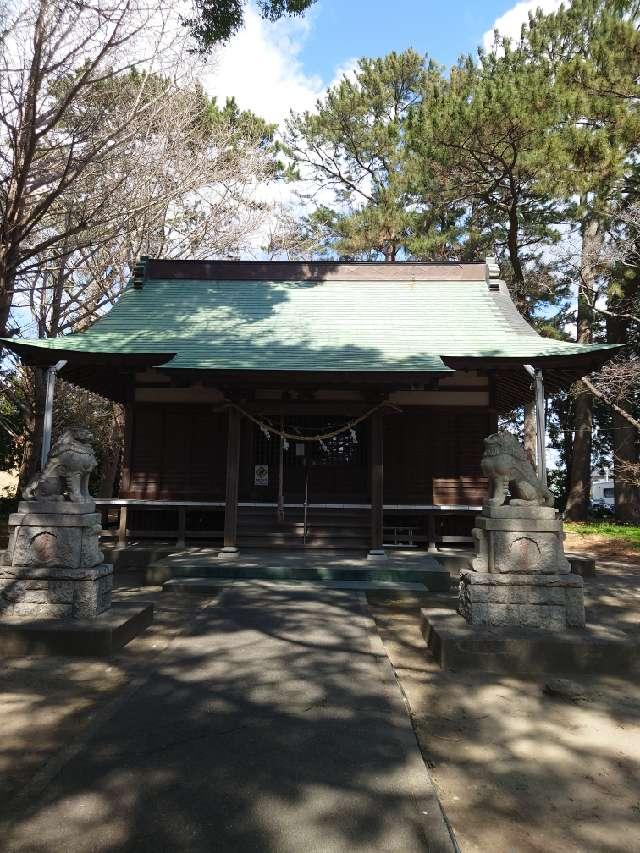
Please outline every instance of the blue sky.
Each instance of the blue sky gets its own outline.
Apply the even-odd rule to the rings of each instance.
[[[411,46],[420,52],[426,52],[439,62],[448,66],[454,63],[460,54],[473,51],[496,20],[515,5],[513,0],[318,0],[311,14],[311,26],[300,55],[300,60],[308,73],[331,79],[334,69],[352,57],[383,55],[393,50],[401,51]]]
[[[547,12],[559,7],[560,0],[319,0],[302,18],[286,18],[274,24],[262,20],[252,5],[247,6],[246,26],[211,59],[199,75],[208,91],[222,100],[232,94],[241,107],[251,109],[271,121],[280,122],[293,110],[312,109],[316,100],[363,56],[374,57],[411,47],[430,56],[445,66],[451,66],[461,54],[472,52],[482,43],[491,43],[494,26],[506,35],[517,37],[528,13],[540,5]]]

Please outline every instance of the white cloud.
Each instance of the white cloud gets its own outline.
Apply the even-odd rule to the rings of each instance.
[[[265,22],[252,7],[247,7],[244,28],[225,46],[220,49],[215,57],[199,75],[208,93],[217,97],[220,104],[232,95],[242,109],[250,109],[270,122],[281,123],[288,115],[290,110],[299,111],[313,108],[315,101],[325,92],[325,85],[318,76],[305,74],[299,55],[309,28],[312,24],[309,19],[284,19],[274,24]]]
[[[329,83],[328,88],[331,88],[340,83],[345,76],[352,81],[355,81],[355,75],[359,60],[353,57],[346,60],[337,67],[334,73],[333,79]]]
[[[278,124],[281,130],[291,110],[295,112],[314,109],[316,101],[324,96],[328,88],[338,83],[344,76],[353,77],[357,63],[356,59],[349,58],[338,65],[328,83],[319,76],[306,73],[299,57],[306,37],[313,24],[313,13],[308,13],[302,18],[285,18],[275,23],[265,22],[251,5],[246,10],[244,27],[228,44],[218,50],[205,66],[198,67],[194,72],[209,95],[217,97],[219,103],[223,104],[227,97],[234,97],[240,108],[249,109],[269,121]],[[267,182],[255,188],[255,197],[274,206],[274,218],[263,226],[253,238],[254,249],[246,257],[261,257],[259,246],[267,244],[270,228],[275,225],[275,217],[279,208],[302,216],[308,205],[297,195],[301,190],[310,190],[308,185],[297,182]],[[327,202],[333,196],[318,189],[317,204],[325,194]]]
[[[486,51],[491,50],[494,40],[494,30],[498,30],[501,35],[508,37],[515,41],[519,40],[522,24],[528,20],[529,13],[539,9],[548,14],[557,11],[561,4],[561,0],[522,0],[495,20],[491,28],[483,34],[482,43]],[[569,5],[568,0],[564,0],[564,6]]]

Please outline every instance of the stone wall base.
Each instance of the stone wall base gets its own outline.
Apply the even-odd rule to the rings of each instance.
[[[571,574],[518,573],[514,574],[482,573],[465,569],[460,576],[458,611],[469,624],[476,626],[517,626],[562,631],[569,627],[583,627],[585,623],[582,577]]]
[[[30,619],[74,619],[93,618],[110,608],[113,582],[113,569],[111,565],[103,564],[89,568],[73,569],[62,567],[12,566],[0,566],[0,617],[22,617]]]

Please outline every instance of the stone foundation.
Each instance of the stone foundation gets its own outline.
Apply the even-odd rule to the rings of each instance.
[[[32,618],[61,619],[70,618],[92,618],[110,609],[113,580],[113,570],[111,565],[103,564],[95,567],[74,570],[58,567],[34,567],[28,566],[0,567],[0,614],[7,616],[22,616]]]
[[[542,573],[538,576],[528,574],[483,573],[466,570],[461,572],[459,592],[459,611],[470,625],[501,626],[518,626],[563,631],[570,627],[583,627],[585,623],[582,578],[576,575]]]

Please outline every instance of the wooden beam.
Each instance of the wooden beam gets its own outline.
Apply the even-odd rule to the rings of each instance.
[[[381,411],[375,411],[370,419],[370,464],[371,486],[371,545],[369,556],[374,557],[384,557],[383,544],[383,452],[384,448],[383,439],[383,417]]]
[[[226,469],[226,488],[223,553],[228,554],[237,553],[238,490],[239,486],[240,438],[241,415],[236,409],[229,407],[228,415],[227,458]]]

